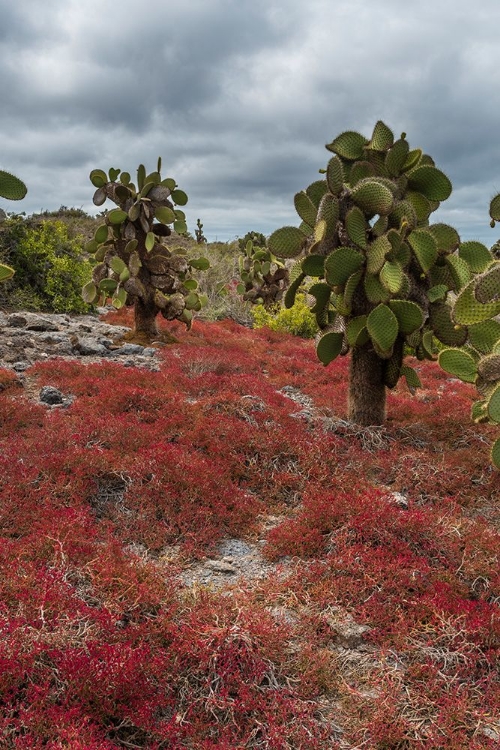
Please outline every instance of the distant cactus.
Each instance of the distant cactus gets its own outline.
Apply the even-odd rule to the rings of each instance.
[[[196,243],[200,244],[207,243],[207,239],[204,235],[203,230],[203,224],[202,224],[200,219],[198,217],[197,222],[197,226],[195,230]]]
[[[322,333],[317,342],[317,356],[326,365],[338,356],[351,352],[349,396],[349,420],[362,425],[381,424],[385,418],[386,387],[393,388],[402,376],[412,391],[420,385],[416,371],[403,362],[404,352],[411,352],[419,359],[437,359],[436,341],[450,353],[440,355],[441,365],[451,359],[456,373],[475,383],[479,375],[466,358],[476,360],[469,341],[482,339],[484,326],[500,313],[499,276],[492,253],[480,242],[462,242],[455,228],[442,223],[430,224],[430,216],[453,190],[449,179],[421,149],[411,149],[404,134],[397,140],[387,126],[379,120],[370,138],[355,132],[343,132],[326,147],[333,154],[321,178],[295,196],[295,207],[302,221],[299,227],[287,226],[275,231],[268,240],[269,252],[282,259],[296,259],[290,273],[291,283],[285,298],[286,307],[292,306],[296,292],[308,276],[316,281],[307,291],[316,300],[313,309]],[[490,208],[491,221],[500,220],[500,196],[496,196]]]
[[[12,200],[20,200],[24,198],[27,192],[26,185],[18,178],[7,172],[0,170],[0,197]],[[6,280],[12,277],[14,273],[14,269],[4,264],[0,264],[0,281]],[[6,219],[6,213],[0,208],[0,223]]]
[[[205,300],[197,291],[198,283],[192,276],[192,270],[206,270],[210,265],[205,257],[188,258],[183,248],[168,248],[163,239],[171,235],[171,224],[177,233],[182,234],[187,230],[184,212],[177,206],[184,206],[189,199],[172,178],[161,179],[161,162],[159,158],[156,171],[147,174],[144,166],[140,165],[137,171],[137,186],[131,182],[130,173],[111,168],[108,174],[98,169],[91,171],[90,179],[96,190],[93,199],[95,205],[102,206],[108,198],[118,206],[105,214],[105,222],[96,230],[94,238],[85,248],[97,261],[93,271],[93,280],[82,289],[85,302],[103,304],[109,297],[115,307],[134,306],[135,320],[135,333],[151,339],[158,334],[156,319],[159,313],[167,320],[178,319],[190,328],[194,312],[200,310]]]
[[[238,285],[237,290],[242,296],[245,301],[249,301],[253,304],[262,304],[266,310],[276,305],[282,298],[288,284],[289,274],[283,263],[279,261],[264,247],[254,246],[253,240],[248,240],[243,254],[239,259],[239,266],[241,281]]]

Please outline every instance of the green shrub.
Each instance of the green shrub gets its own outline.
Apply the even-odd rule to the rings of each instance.
[[[60,313],[79,313],[88,312],[90,308],[81,298],[81,287],[91,279],[92,264],[84,257],[81,241],[77,238],[69,238],[66,224],[59,221],[35,221],[19,216],[12,216],[4,222],[0,231],[0,261],[8,263],[15,270],[15,274],[1,289],[0,303],[10,307],[22,307]]]
[[[286,332],[304,338],[313,338],[319,330],[314,316],[306,302],[306,294],[297,294],[294,305],[288,309],[279,305],[270,310],[266,310],[263,305],[256,305],[252,310],[253,324],[255,328],[260,328],[265,326],[275,331]]]

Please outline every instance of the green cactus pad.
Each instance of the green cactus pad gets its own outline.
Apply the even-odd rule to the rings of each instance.
[[[376,170],[373,164],[365,160],[361,160],[353,163],[349,173],[349,178],[348,183],[352,186],[356,185],[359,181],[368,177],[376,176]]]
[[[403,270],[397,262],[386,261],[380,271],[379,278],[384,287],[392,294],[396,294],[401,290],[403,282],[403,277],[404,275]]]
[[[400,372],[400,376],[405,378],[408,388],[413,396],[416,389],[422,387],[422,385],[418,375],[415,369],[407,365],[402,365]]]
[[[122,273],[127,267],[123,260],[117,256],[115,256],[110,259],[109,264],[110,268],[112,269],[114,273],[118,274],[118,275]]]
[[[6,171],[0,170],[0,196],[9,200],[20,200],[24,198],[27,192],[27,187],[20,179]]]
[[[470,269],[468,263],[462,258],[451,254],[445,256],[445,261],[449,268],[453,283],[453,290],[458,292],[470,281],[471,277]]]
[[[369,302],[375,304],[388,301],[390,298],[390,294],[386,288],[381,283],[377,275],[366,273],[364,279],[364,288],[366,296]]]
[[[384,384],[391,389],[397,385],[400,376],[403,357],[403,346],[401,345],[394,348],[392,356],[383,363],[383,376]]]
[[[368,247],[366,256],[367,258],[367,272],[370,274],[378,274],[382,268],[386,260],[386,258],[392,251],[392,245],[387,235],[383,235],[376,238]]]
[[[291,273],[290,275],[291,279],[293,274],[293,279],[285,294],[284,301],[285,308],[289,309],[293,307],[298,289],[306,277],[306,275],[300,269],[300,265],[296,264],[294,267],[295,270],[298,266],[300,272],[296,275]]]
[[[330,193],[326,193],[322,198],[319,205],[317,216],[318,221],[322,220],[326,222],[325,231],[325,235],[328,236],[333,235],[336,229],[336,224],[339,219],[339,202],[337,198]]]
[[[99,296],[99,292],[95,283],[91,281],[84,285],[82,289],[82,298],[87,304],[91,304],[95,302]]]
[[[105,242],[108,238],[108,226],[104,224],[98,227],[94,235],[94,239],[97,244],[101,244]]]
[[[477,365],[475,360],[469,353],[459,349],[443,349],[438,356],[438,361],[441,368],[446,372],[458,378],[464,382],[475,383],[477,376]]]
[[[409,151],[404,163],[401,171],[406,172],[410,171],[418,165],[422,157],[422,149],[415,149]]]
[[[380,304],[372,310],[368,316],[366,324],[371,340],[381,352],[389,352],[392,348],[399,332],[399,325],[397,317],[386,304]]]
[[[388,174],[393,177],[397,177],[402,172],[409,150],[408,142],[404,139],[398,139],[389,149],[385,157],[385,164]]]
[[[412,203],[406,200],[400,200],[402,201],[397,201],[389,216],[389,226],[398,229],[403,229],[407,230],[415,229],[419,223],[415,209]]]
[[[345,220],[346,230],[350,240],[359,247],[366,249],[367,245],[366,234],[366,228],[367,224],[365,216],[361,209],[355,206],[347,212]]]
[[[271,253],[277,257],[282,258],[293,258],[299,256],[305,247],[306,237],[298,228],[290,226],[285,226],[272,233],[268,241],[268,246]]]
[[[326,180],[319,180],[310,184],[306,189],[306,193],[316,207],[319,207],[321,201],[324,195],[328,192],[328,188]]]
[[[155,211],[155,218],[160,222],[166,225],[173,224],[176,219],[176,214],[173,209],[167,206],[156,206]]]
[[[344,299],[346,307],[351,308],[352,304],[352,300],[355,292],[360,282],[363,277],[363,269],[360,269],[349,277],[345,285],[344,292]]]
[[[97,188],[101,188],[105,186],[108,182],[108,177],[104,170],[96,169],[91,171],[89,178],[92,184]]]
[[[367,147],[376,151],[386,151],[394,144],[394,135],[391,129],[381,121],[379,119],[375,125],[371,140]]]
[[[110,210],[107,216],[108,221],[113,225],[117,225],[122,224],[128,217],[128,213],[118,208]]]
[[[116,309],[120,309],[126,303],[127,297],[127,293],[125,289],[121,288],[116,291],[116,293],[112,296],[111,303]]]
[[[408,173],[408,184],[410,189],[415,190],[421,193],[427,198],[433,201],[444,201],[449,197],[452,191],[452,186],[450,181],[446,175],[438,169],[429,164],[420,164]]]
[[[490,205],[489,213],[491,218],[496,221],[500,221],[500,193],[491,200]]]
[[[496,320],[487,320],[480,323],[470,326],[468,330],[470,343],[476,350],[484,354],[491,353],[496,343],[500,341],[500,322]]]
[[[480,359],[477,369],[478,369],[478,373],[483,380],[489,382],[496,381],[500,381],[500,354],[488,354]]]
[[[9,266],[6,265],[2,263],[0,263],[0,281],[4,281],[9,279],[13,277],[15,270]]]
[[[338,156],[334,156],[330,160],[327,166],[326,175],[326,179],[329,191],[334,195],[338,195],[342,189],[345,178],[342,162]]]
[[[332,143],[326,145],[327,149],[335,153],[339,156],[349,161],[354,161],[361,158],[364,152],[364,147],[368,144],[368,140],[362,135],[356,132],[350,131],[346,131],[337,136]]]
[[[476,277],[474,296],[481,303],[494,303],[500,300],[500,262],[490,266],[481,276]]]
[[[500,470],[500,437],[493,444],[491,451],[491,461],[496,468]]]
[[[366,344],[369,339],[369,335],[366,327],[367,315],[361,315],[350,319],[347,324],[346,329],[346,339],[351,347],[360,346]]]
[[[468,241],[461,243],[459,249],[459,257],[465,260],[473,273],[481,273],[486,270],[493,260],[493,256],[486,246],[482,243],[477,241]]]
[[[326,366],[332,361],[341,353],[343,344],[343,334],[329,331],[320,338],[316,349],[319,360]]]
[[[311,310],[314,313],[324,310],[330,301],[331,289],[328,284],[320,282],[312,285],[308,290],[308,294],[312,296],[316,301]]]
[[[430,302],[433,303],[439,301],[445,301],[448,291],[448,286],[444,284],[440,284],[432,287],[427,291],[427,296]]]
[[[302,269],[305,274],[312,277],[323,277],[325,272],[325,257],[316,254],[306,256],[302,262]]]
[[[456,299],[453,309],[453,319],[457,324],[464,325],[472,325],[494,317],[500,314],[500,301],[482,303],[476,299],[475,294],[477,279],[473,279],[459,294]]]
[[[447,346],[463,346],[467,339],[467,328],[460,326],[456,326],[452,318],[452,308],[447,304],[441,302],[437,302],[430,305],[429,310],[429,321],[436,338],[443,344]]]
[[[406,300],[396,299],[388,301],[389,307],[395,315],[398,321],[399,331],[404,335],[408,335],[421,328],[424,323],[424,314],[419,305],[414,302]]]
[[[430,201],[417,191],[405,190],[404,197],[405,201],[411,204],[414,210],[415,215],[417,219],[417,225],[422,225],[427,223],[429,217],[432,212],[432,207]]]
[[[344,285],[350,276],[360,269],[365,260],[365,256],[361,252],[349,247],[340,247],[333,251],[325,260],[325,268],[326,280],[332,287]]]
[[[487,408],[488,418],[492,421],[496,423],[500,423],[500,383],[495,389],[492,394],[488,400],[488,404]]]
[[[294,200],[295,209],[302,220],[310,226],[314,226],[318,210],[304,190],[295,195]]]
[[[409,246],[403,241],[397,251],[392,253],[389,257],[396,261],[400,264],[403,269],[409,266],[412,258],[412,252]]]
[[[436,241],[428,229],[415,229],[409,235],[407,240],[415,255],[423,272],[427,273],[434,264],[438,256]]]
[[[438,252],[440,254],[446,254],[454,251],[460,246],[460,238],[455,228],[443,223],[437,223],[429,226],[428,229],[436,241]]]
[[[383,185],[371,178],[365,178],[357,183],[351,190],[351,196],[354,203],[362,209],[368,217],[376,215],[387,215],[392,211],[394,204],[394,197],[392,192],[387,186]]]

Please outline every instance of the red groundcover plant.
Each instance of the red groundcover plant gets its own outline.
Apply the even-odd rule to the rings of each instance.
[[[95,750],[118,748],[321,750],[344,747],[485,749],[497,747],[500,734],[498,521],[498,475],[488,463],[492,426],[463,424],[463,412],[475,399],[474,387],[442,376],[434,363],[414,363],[423,387],[414,398],[399,386],[390,394],[391,419],[381,428],[355,428],[343,420],[346,366],[337,360],[325,371],[310,357],[310,343],[265,330],[252,331],[228,322],[197,324],[190,333],[173,326],[180,343],[163,348],[159,373],[105,362],[88,366],[62,359],[37,364],[25,373],[24,389],[9,372],[1,372],[0,426],[0,745],[9,748],[63,748]],[[210,558],[220,558],[219,544],[229,538],[261,552],[262,576],[193,583],[190,574]],[[46,409],[33,396],[43,385],[52,385],[75,398],[67,408]],[[127,321],[125,309],[111,318]]]

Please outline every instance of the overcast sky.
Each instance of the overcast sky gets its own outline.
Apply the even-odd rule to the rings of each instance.
[[[400,0],[186,0],[182,2],[122,0],[0,0],[0,167],[21,177],[29,187],[26,199],[16,204],[0,200],[2,208],[29,213],[73,206],[94,213],[90,169],[116,167],[133,174],[141,161],[152,172],[160,154],[163,159],[163,177],[172,176],[190,197],[185,212],[192,233],[200,216],[208,240],[230,240],[253,229],[268,234],[281,225],[300,223],[293,207],[293,195],[316,179],[330,157],[324,146],[343,130],[356,130],[369,137],[377,119],[383,119],[398,136],[405,130],[411,147],[422,147],[451,179],[455,190],[435,217],[456,227],[464,239],[479,239],[491,246],[500,236],[500,229],[489,228],[488,202],[500,188],[500,4],[498,0],[426,0],[408,3]]]

